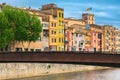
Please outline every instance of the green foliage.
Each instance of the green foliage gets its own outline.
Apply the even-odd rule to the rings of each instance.
[[[30,41],[36,41],[40,36],[40,32],[42,31],[42,27],[38,27],[41,26],[40,20],[36,17],[34,16],[36,15],[33,15],[30,20],[29,22],[29,26],[28,29],[29,33],[28,36],[29,34],[28,39]]]
[[[27,13],[27,11],[16,8],[9,6],[4,6],[1,13],[0,14],[0,43],[4,43],[2,44],[0,44],[0,48],[1,48],[9,44],[14,42],[15,41],[20,41],[22,42],[27,41],[32,42],[30,41],[35,41],[40,37],[40,33],[42,30],[42,26],[39,19],[34,15],[30,15],[28,11]]]
[[[4,47],[12,42],[14,38],[13,30],[8,26],[8,21],[4,14],[2,13],[0,13],[0,48],[4,48]]]

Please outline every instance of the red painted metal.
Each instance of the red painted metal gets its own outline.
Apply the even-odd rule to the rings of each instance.
[[[17,62],[15,61],[20,62],[32,62],[30,61],[35,62],[55,62],[59,63],[60,62],[69,63],[73,62],[72,63],[76,62],[74,63],[86,62],[91,63],[89,62],[98,63],[118,63],[116,64],[120,63],[120,54],[112,54],[96,53],[91,53],[89,54],[84,52],[80,53],[82,52],[3,52],[5,53],[0,53],[0,62]]]

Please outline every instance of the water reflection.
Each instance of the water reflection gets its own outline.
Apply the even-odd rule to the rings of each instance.
[[[93,71],[79,72],[66,74],[52,75],[47,76],[35,77],[30,78],[18,79],[13,79],[16,80],[120,80],[120,74],[119,76],[120,72],[120,69],[118,68],[111,68],[113,69],[105,70]]]

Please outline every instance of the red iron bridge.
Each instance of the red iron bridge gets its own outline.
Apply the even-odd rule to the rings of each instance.
[[[71,64],[77,64],[92,65],[103,66],[116,67],[120,67],[120,54],[109,53],[101,52],[60,52],[52,51],[50,52],[0,52],[0,63],[17,63],[15,62],[22,63],[20,62],[25,63],[56,63]]]

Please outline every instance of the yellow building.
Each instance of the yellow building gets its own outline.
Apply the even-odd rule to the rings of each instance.
[[[53,4],[46,4],[48,5],[43,5],[42,8],[41,12],[47,14],[52,15],[50,19],[50,33],[49,31],[50,37],[49,35],[50,39],[50,44],[49,42],[50,47],[50,51],[63,51],[64,49],[64,23],[63,25],[64,17],[64,10],[62,8],[58,8],[57,5]]]
[[[90,41],[91,37],[90,29],[86,28],[84,31],[85,39],[85,51],[90,51],[91,39]]]

